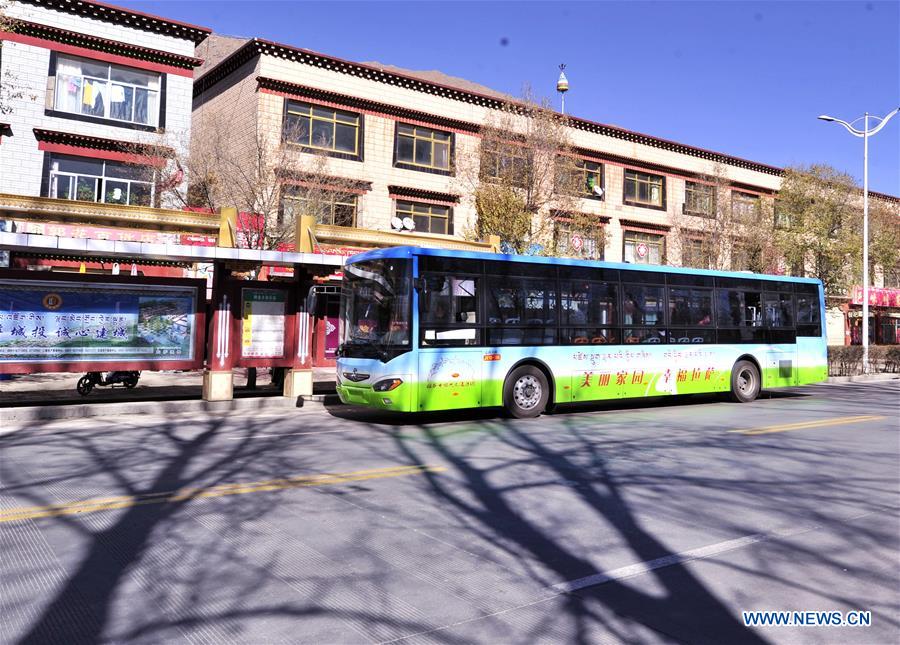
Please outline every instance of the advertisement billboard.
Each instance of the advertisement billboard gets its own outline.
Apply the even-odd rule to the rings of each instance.
[[[202,330],[202,315],[198,315],[198,299],[201,293],[196,281],[183,285],[62,280],[0,279],[0,369],[11,371],[8,367],[39,364],[41,369],[31,371],[63,371],[69,363],[88,363],[83,369],[100,369],[92,364],[129,364],[132,369],[167,369],[163,363],[199,364],[203,352],[197,345],[198,332]]]

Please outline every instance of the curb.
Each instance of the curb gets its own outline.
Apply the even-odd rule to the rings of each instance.
[[[894,380],[900,380],[900,374],[890,373],[881,373],[877,374],[842,376],[832,376],[827,378],[827,383],[851,383],[874,382],[884,382]]]
[[[237,411],[245,411],[298,408],[304,405],[301,401],[280,396],[233,399],[229,401],[180,400],[170,401],[148,401],[39,406],[8,407],[0,409],[0,420],[4,426],[11,422],[21,422],[71,419],[141,414],[174,415],[197,413],[221,414]],[[0,435],[5,434],[6,429],[0,429]]]

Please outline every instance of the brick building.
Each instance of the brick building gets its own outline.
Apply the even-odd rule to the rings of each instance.
[[[88,1],[44,0],[20,0],[8,6],[7,15],[13,21],[11,31],[3,34],[1,73],[17,91],[9,114],[2,118],[6,126],[0,153],[0,193],[148,207],[173,205],[161,204],[153,175],[138,175],[122,163],[145,157],[148,164],[160,163],[158,148],[189,147],[193,69],[202,62],[194,55],[195,46],[207,37],[209,29]]]

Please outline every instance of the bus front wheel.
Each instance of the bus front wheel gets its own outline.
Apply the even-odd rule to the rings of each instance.
[[[759,394],[761,387],[761,379],[759,371],[754,363],[743,360],[736,363],[732,369],[731,378],[731,396],[732,400],[742,403],[750,402],[756,399]]]
[[[531,365],[524,365],[513,370],[508,376],[504,385],[504,407],[509,414],[516,418],[531,418],[539,416],[546,408],[549,398],[549,384],[545,375],[540,369]]]

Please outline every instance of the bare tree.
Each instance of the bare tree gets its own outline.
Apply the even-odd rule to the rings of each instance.
[[[0,76],[0,116],[10,114],[13,110],[12,102],[26,98],[26,91],[19,83],[19,78],[8,67]],[[14,32],[16,28],[17,20],[8,14],[8,10],[13,4],[13,0],[0,0],[0,34]],[[30,100],[36,100],[36,96],[29,95]],[[3,41],[0,39],[0,50],[3,46]]]
[[[195,119],[189,153],[168,168],[169,177],[161,176],[160,183],[184,205],[215,212],[224,207],[236,207],[239,212],[237,243],[246,248],[276,249],[294,240],[296,217],[312,214],[319,222],[350,226],[354,224],[356,205],[349,202],[356,180],[332,175],[329,170],[330,160],[325,151],[302,147],[294,143],[299,133],[288,127],[274,134],[261,127],[239,141],[235,141],[230,130],[220,117],[208,117]],[[186,193],[171,176],[182,171],[187,173],[189,183]]]
[[[676,243],[680,248],[682,266],[720,270],[751,270],[761,272],[772,272],[777,269],[779,257],[772,244],[773,219],[772,206],[768,198],[742,191],[731,182],[723,165],[717,163],[710,173],[687,182],[683,208],[675,216]]]
[[[557,217],[561,214],[577,227],[586,228],[594,237],[602,232],[602,227],[587,227],[579,208],[579,182],[584,185],[584,169],[578,167],[578,159],[570,143],[567,118],[554,112],[547,101],[535,102],[527,92],[524,102],[508,103],[492,115],[481,128],[481,146],[470,155],[460,155],[457,170],[458,180],[462,182],[464,191],[474,195],[477,219],[473,236],[482,239],[494,234],[517,252],[553,249]],[[594,216],[592,224],[598,223],[599,217]]]

